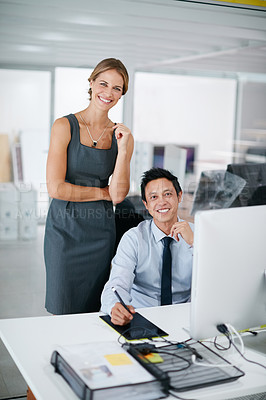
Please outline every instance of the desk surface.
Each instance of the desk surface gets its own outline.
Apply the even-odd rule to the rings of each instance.
[[[84,314],[61,316],[54,316],[0,320],[0,336],[27,383],[38,400],[77,400],[76,396],[65,382],[59,375],[54,373],[54,369],[50,364],[51,355],[56,346],[89,342],[117,340],[118,334],[103,322],[99,317],[99,312],[98,313]],[[185,399],[212,399],[218,400],[262,392],[266,392],[266,370],[246,362],[236,354],[231,355],[230,360],[237,362],[237,366],[247,374],[234,382],[188,392],[183,392],[179,395]],[[153,322],[169,333],[169,340],[183,341],[190,337],[182,327],[189,327],[189,303],[169,306],[140,309],[138,311]],[[246,357],[266,365],[266,355],[247,349]]]

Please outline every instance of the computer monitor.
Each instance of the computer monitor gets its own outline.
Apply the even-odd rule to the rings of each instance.
[[[195,169],[195,162],[196,162],[198,146],[196,145],[173,145],[173,146],[186,150],[186,160],[185,173],[188,174],[192,174],[196,172]],[[165,157],[165,145],[155,145],[153,151],[153,166],[155,167],[164,168],[165,166],[164,155]]]
[[[220,333],[215,327],[219,324],[229,323],[238,330],[249,329],[266,323],[266,205],[202,211],[197,212],[195,216],[194,249],[191,301],[190,334],[194,339],[200,340],[216,336]]]

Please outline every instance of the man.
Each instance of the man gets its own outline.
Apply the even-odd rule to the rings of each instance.
[[[112,262],[112,268],[109,280],[105,285],[102,295],[102,311],[111,315],[111,320],[114,324],[121,325],[127,324],[133,317],[135,308],[187,302],[190,298],[193,249],[193,224],[178,219],[178,207],[182,197],[182,191],[177,178],[168,171],[160,168],[153,168],[143,174],[141,185],[141,196],[145,206],[153,218],[142,222],[135,228],[131,229],[124,234],[120,242],[115,256]],[[164,266],[163,257],[167,258],[164,247],[164,241],[170,242],[170,271],[171,277],[162,278]],[[129,313],[118,300],[111,288],[115,288],[128,307]],[[167,290],[165,289],[165,282],[170,279]],[[166,291],[168,300],[164,301]],[[173,239],[163,239],[167,236]],[[169,254],[167,263],[169,264]]]

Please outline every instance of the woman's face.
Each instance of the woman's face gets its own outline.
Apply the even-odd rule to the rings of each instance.
[[[123,92],[123,87],[124,83],[123,78],[116,70],[112,69],[101,73],[95,80],[90,83],[90,85],[92,92],[92,97],[91,101],[95,103],[96,106],[102,109],[107,111],[115,105],[116,105],[118,101],[121,97]]]

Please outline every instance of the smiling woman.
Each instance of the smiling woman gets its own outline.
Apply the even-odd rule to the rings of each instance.
[[[123,95],[127,92],[128,88],[129,79],[127,71],[124,66],[119,60],[111,59],[105,59],[100,62],[95,68],[91,74],[89,80],[90,83],[96,80],[103,72],[110,71],[110,68],[114,70],[119,74],[123,81],[121,86],[118,85],[120,90],[121,90],[122,95]],[[92,90],[91,86],[89,90],[90,99],[91,101],[92,94]],[[104,84],[108,85],[108,82],[105,82],[104,79],[99,80]]]
[[[121,123],[115,123],[110,120],[108,114],[128,88],[128,73],[121,61],[112,58],[101,61],[94,69],[89,79],[90,85],[90,102],[87,108],[81,111],[56,120],[52,128],[47,164],[47,184],[49,195],[53,198],[47,218],[45,235],[44,250],[46,269],[46,307],[49,312],[56,314],[91,312],[98,311],[100,307],[100,296],[104,285],[109,275],[111,259],[113,255],[115,240],[115,225],[113,205],[122,201],[129,191],[130,161],[133,150],[133,138],[129,128]]]

